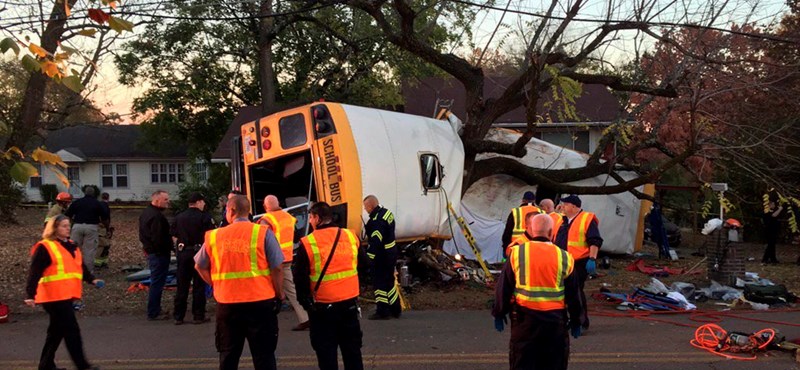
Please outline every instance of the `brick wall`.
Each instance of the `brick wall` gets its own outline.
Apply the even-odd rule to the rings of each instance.
[[[706,237],[705,243],[706,250],[708,273],[708,279],[713,280],[725,285],[734,286],[737,277],[744,278],[745,270],[745,254],[744,249],[741,243],[729,242],[727,238],[727,230],[722,230],[722,232],[716,231]]]

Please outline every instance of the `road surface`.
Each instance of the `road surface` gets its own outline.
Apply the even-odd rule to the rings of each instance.
[[[494,331],[492,319],[487,311],[409,311],[400,320],[382,321],[362,321],[364,336],[364,361],[366,369],[507,369],[508,330],[501,333]],[[586,335],[572,342],[570,369],[604,370],[609,369],[755,369],[766,366],[771,370],[800,369],[791,354],[777,351],[759,355],[759,360],[752,362],[727,360],[691,347],[689,343],[695,329],[639,319],[595,316]],[[216,369],[217,355],[214,346],[214,324],[174,326],[171,321],[149,322],[142,316],[79,317],[87,354],[90,361],[104,369],[132,370],[145,369]],[[16,314],[10,324],[0,324],[0,369],[34,369],[44,340],[47,321],[44,311]],[[279,369],[314,369],[317,361],[309,343],[308,332],[293,332],[289,330],[295,323],[295,317],[290,311],[279,314],[280,333],[277,353]],[[725,329],[749,332],[768,327],[778,328],[787,338],[800,338],[800,328],[726,318],[721,324]],[[800,323],[800,312],[772,312],[747,315],[764,320]],[[63,344],[57,355],[57,364],[72,368]],[[661,317],[661,319],[696,325],[687,315]],[[241,369],[252,368],[246,348]]]

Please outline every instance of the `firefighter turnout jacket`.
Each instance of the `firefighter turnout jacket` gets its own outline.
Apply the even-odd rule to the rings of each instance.
[[[367,256],[371,259],[382,259],[387,253],[392,252],[396,245],[395,238],[395,226],[393,213],[388,209],[378,206],[370,213],[369,218],[366,224],[365,229],[369,235],[367,235],[368,241]]]

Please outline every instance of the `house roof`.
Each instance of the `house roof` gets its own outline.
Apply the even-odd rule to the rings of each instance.
[[[68,127],[50,132],[45,141],[45,146],[48,151],[55,152],[64,150],[78,157],[89,160],[94,159],[127,158],[131,159],[168,158],[187,158],[187,145],[172,145],[167,152],[161,153],[150,148],[142,142],[143,134],[139,125],[83,125]]]
[[[405,102],[405,112],[429,117],[433,115],[437,99],[453,100],[451,111],[463,120],[466,115],[465,98],[466,94],[463,85],[456,79],[433,77],[422,79],[413,83],[405,82],[402,87],[402,91]],[[602,85],[591,84],[583,86],[583,94],[576,100],[575,107],[579,118],[578,122],[610,123],[622,117],[623,107],[606,86]],[[484,98],[499,98],[513,79],[509,77],[486,77],[484,91]],[[507,113],[496,120],[495,124],[518,124],[526,122],[524,107],[520,107]],[[546,113],[540,101],[538,109],[540,115]]]
[[[212,155],[212,160],[229,160],[231,156],[231,144],[234,137],[239,136],[241,126],[246,123],[254,121],[262,116],[260,107],[256,106],[246,106],[240,108],[237,114],[231,122],[225,134]]]

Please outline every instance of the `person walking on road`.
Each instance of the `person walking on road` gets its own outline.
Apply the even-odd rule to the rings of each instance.
[[[283,291],[287,299],[290,303],[298,320],[298,325],[292,328],[293,331],[300,331],[307,330],[310,326],[308,314],[297,299],[294,281],[292,271],[292,266],[294,250],[294,241],[295,227],[297,220],[287,212],[281,209],[278,198],[273,195],[268,195],[264,200],[264,208],[267,213],[259,220],[259,223],[268,227],[274,232],[282,250],[284,258],[282,270],[283,270]]]
[[[583,316],[581,320],[582,327],[585,331],[589,326],[589,321],[587,309],[587,303],[584,290],[586,280],[590,276],[596,275],[596,259],[603,242],[599,229],[599,221],[593,213],[581,210],[582,201],[577,195],[570,195],[560,200],[564,215],[554,226],[557,230],[554,242],[561,248],[569,252],[575,261],[575,276],[579,289]]]
[[[90,283],[99,288],[104,287],[104,281],[95,278],[83,260],[81,251],[78,245],[69,239],[70,231],[70,219],[64,215],[57,215],[48,221],[42,236],[42,240],[36,243],[31,250],[31,265],[26,290],[27,297],[25,304],[32,307],[40,304],[50,317],[46,340],[42,351],[38,369],[43,370],[61,369],[55,365],[55,353],[63,340],[77,369],[99,369],[90,365],[85,356],[80,330],[72,304],[73,299],[80,299],[82,294],[82,282]]]
[[[525,232],[525,225],[524,225],[527,214],[532,213],[543,213],[539,208],[535,206],[535,202],[536,198],[533,192],[528,191],[523,194],[522,201],[520,206],[513,208],[509,214],[504,231],[502,235],[502,245],[505,246],[509,245],[515,238],[521,235]]]
[[[203,245],[195,257],[195,268],[202,278],[213,287],[214,295],[217,303],[215,343],[220,357],[219,370],[234,370],[238,368],[245,340],[249,343],[254,369],[259,370],[276,369],[275,351],[278,339],[278,328],[277,315],[281,308],[283,274],[282,270],[283,254],[273,232],[266,227],[249,222],[250,202],[244,195],[233,195],[226,204],[226,217],[228,226],[206,232]]]
[[[206,302],[205,283],[194,268],[194,257],[203,245],[205,232],[214,229],[214,223],[212,217],[204,211],[206,205],[204,196],[194,191],[188,198],[189,208],[177,215],[171,227],[171,234],[176,240],[177,278],[177,287],[174,300],[173,316],[175,325],[183,325],[187,307],[187,303],[190,286],[192,291],[192,312],[194,324],[200,324],[208,321],[205,315]]]
[[[362,332],[360,326],[360,310],[357,304],[359,285],[357,265],[359,242],[354,232],[348,229],[338,227],[332,223],[333,215],[331,208],[326,202],[314,203],[309,210],[309,223],[315,231],[300,240],[302,245],[297,251],[294,269],[294,277],[299,301],[309,313],[310,321],[310,338],[312,347],[316,353],[320,370],[338,370],[337,348],[341,350],[345,370],[363,370],[361,349],[362,345]]]
[[[372,262],[372,282],[375,288],[376,312],[367,318],[371,320],[385,320],[391,317],[400,318],[402,311],[395,275],[398,250],[395,240],[395,227],[394,216],[391,211],[381,206],[377,198],[373,195],[368,195],[363,202],[364,208],[368,215],[368,220],[365,226],[366,233],[368,240],[367,256]]]
[[[542,214],[528,214],[526,222],[528,234],[533,237],[531,241],[521,245],[513,245],[506,263],[497,282],[495,303],[492,309],[496,330],[503,331],[509,314],[511,316],[510,359],[510,369],[526,369],[567,370],[570,342],[567,329],[569,326],[572,337],[577,338],[581,335],[580,319],[582,308],[577,286],[572,273],[574,260],[568,253],[550,242],[553,224],[549,216]]]
[[[93,186],[86,186],[84,189],[84,197],[73,202],[64,214],[72,219],[73,223],[71,234],[71,239],[81,248],[83,261],[85,265],[89,268],[88,272],[93,272],[94,261],[99,241],[98,224],[108,227],[110,218],[106,208],[96,199],[97,195]]]
[[[169,320],[168,312],[163,312],[161,306],[161,299],[168,272],[173,244],[170,233],[170,225],[163,213],[169,205],[169,194],[162,190],[157,190],[151,196],[151,202],[144,210],[139,218],[139,239],[143,246],[147,259],[150,272],[150,285],[148,293],[147,314],[147,320]]]

